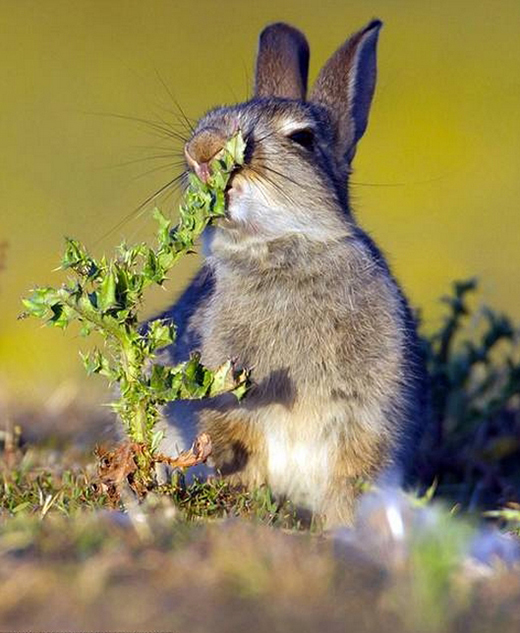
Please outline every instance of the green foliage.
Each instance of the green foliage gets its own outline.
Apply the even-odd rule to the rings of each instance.
[[[508,531],[520,538],[520,504],[516,502],[510,502],[507,507],[496,510],[488,510],[484,515],[491,519],[495,519],[501,521]]]
[[[300,523],[293,508],[289,502],[280,502],[275,499],[269,488],[265,486],[249,491],[230,485],[227,481],[219,479],[213,479],[209,481],[202,481],[195,479],[190,485],[186,486],[182,475],[176,474],[171,483],[163,488],[162,492],[169,495],[188,521],[229,517],[240,517],[258,520],[266,524],[293,529],[300,528]]]
[[[206,184],[190,173],[188,186],[180,212],[180,220],[176,228],[157,208],[153,213],[158,225],[156,246],[151,247],[144,243],[132,246],[122,243],[111,260],[104,257],[97,259],[90,255],[81,243],[68,238],[60,267],[72,273],[60,288],[47,287],[37,288],[23,301],[26,311],[23,316],[35,316],[56,327],[65,328],[74,322],[80,323],[82,335],[86,336],[94,332],[101,335],[105,345],[82,356],[88,374],[100,374],[119,387],[120,399],[114,405],[133,441],[146,444],[153,452],[161,438],[153,431],[161,404],[181,398],[200,398],[224,391],[234,391],[238,397],[243,396],[247,382],[247,371],[238,369],[229,361],[213,372],[202,366],[198,355],[193,355],[190,360],[173,367],[153,363],[158,350],[174,342],[176,335],[174,323],[155,319],[144,332],[140,327],[140,311],[146,289],[153,285],[162,285],[171,269],[181,256],[193,249],[195,241],[209,223],[225,214],[225,188],[233,170],[243,162],[245,145],[241,133],[237,132],[210,164],[211,174]]]
[[[193,614],[205,608],[208,592],[219,597],[222,612],[208,614],[211,627],[220,622],[226,631],[242,611],[243,622],[260,621],[268,631],[280,620],[283,630],[301,630],[302,623],[344,630],[346,621],[352,630],[393,630],[453,633],[463,626],[470,631],[516,631],[518,627],[518,574],[500,562],[485,567],[466,557],[477,531],[437,503],[428,508],[433,496],[450,497],[466,507],[505,500],[517,488],[520,474],[519,389],[516,331],[508,319],[485,308],[476,312],[469,301],[475,282],[454,283],[453,295],[445,299],[449,309],[442,327],[424,343],[432,384],[433,418],[422,448],[422,480],[430,486],[423,496],[403,506],[402,531],[392,538],[388,529],[391,503],[378,508],[342,539],[305,536],[291,506],[277,502],[266,487],[246,492],[218,479],[186,485],[180,474],[138,502],[126,486],[114,511],[100,479],[90,470],[67,465],[67,450],[49,468],[47,457],[37,457],[33,448],[20,446],[17,438],[6,438],[0,469],[0,549],[3,587],[17,586],[0,601],[0,615],[26,624],[28,611],[37,623],[65,612],[62,629],[81,615],[92,630],[112,617],[114,630],[134,626],[137,617],[167,617],[172,594],[178,596],[175,615],[184,607],[187,626],[193,626]],[[486,514],[520,533],[520,505],[512,504]],[[197,360],[184,370],[202,391],[207,388]],[[122,625],[121,595],[131,604],[140,596],[142,601]],[[223,389],[229,376],[224,368],[212,384]],[[159,324],[153,340],[166,341],[169,335]],[[165,619],[152,628],[170,630],[173,624]],[[218,521],[237,517],[254,521]],[[261,524],[289,529],[272,530]],[[65,610],[73,604],[72,616]]]
[[[470,295],[478,288],[475,280],[454,282],[452,295],[442,298],[448,307],[448,312],[440,329],[424,341],[431,384],[432,419],[423,441],[421,478],[426,486],[436,479],[438,483],[438,492],[471,509],[491,504],[504,503],[517,495],[520,476],[520,426],[519,417],[520,379],[520,360],[518,356],[518,331],[507,317],[485,307],[475,311],[470,308]]]
[[[8,469],[0,469],[0,517],[4,512],[10,515],[25,514],[35,514],[42,519],[50,509],[66,515],[81,509],[91,509],[106,506],[106,498],[92,484],[92,479],[85,470],[75,469],[68,469],[60,472],[53,469],[34,469],[34,465],[30,463],[30,468],[25,464]]]
[[[58,514],[73,517],[77,512],[111,508],[113,504],[105,491],[101,480],[91,467],[80,467],[69,461],[66,452],[64,456],[65,464],[47,465],[47,451],[31,449],[25,454],[19,448],[7,458],[10,464],[0,457],[0,519],[7,516],[35,516],[42,519],[49,515]],[[278,502],[267,487],[249,491],[233,486],[224,480],[216,479],[208,481],[195,480],[187,486],[181,473],[177,473],[169,483],[156,488],[155,493],[143,501],[144,507],[149,508],[161,498],[174,507],[178,518],[187,522],[234,517],[250,518],[272,525],[297,529],[300,525],[291,504]],[[119,507],[125,508],[124,500],[120,500]]]
[[[414,571],[408,595],[417,607],[408,614],[413,625],[412,630],[431,631],[445,631],[448,619],[447,612],[456,612],[464,604],[457,590],[456,575],[461,563],[461,559],[467,552],[472,534],[471,527],[462,520],[455,520],[451,515],[444,511],[437,510],[436,520],[432,526],[425,526],[413,533],[410,545],[410,565]],[[441,604],[445,608],[438,608]]]
[[[288,508],[277,503],[265,487],[247,493],[219,480],[184,485],[180,477],[137,504],[133,498],[125,499],[124,512],[111,509],[91,471],[69,466],[67,450],[49,467],[49,456],[27,448],[9,457],[12,466],[4,470],[0,454],[0,578],[3,590],[0,596],[0,618],[12,630],[31,629],[44,621],[49,629],[71,630],[71,623],[80,623],[85,630],[120,630],[144,629],[175,630],[180,609],[185,613],[185,628],[193,628],[194,613],[209,623],[199,630],[242,630],[243,623],[260,622],[266,632],[279,622],[279,630],[302,631],[302,623],[335,631],[351,630],[455,633],[463,627],[472,631],[518,631],[519,575],[499,564],[488,568],[469,566],[464,563],[474,531],[469,525],[439,507],[419,510],[414,520],[409,507],[404,515],[404,538],[392,539],[385,519],[389,513],[378,510],[354,530],[315,536],[302,533]],[[122,603],[133,605],[137,599],[140,603],[128,614]],[[175,595],[174,620],[169,607]]]

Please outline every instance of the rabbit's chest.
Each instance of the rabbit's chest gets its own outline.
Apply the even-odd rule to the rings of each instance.
[[[226,293],[215,298],[205,316],[202,335],[202,352],[204,362],[211,366],[218,365],[224,358],[235,357],[243,364],[254,368],[256,378],[262,378],[274,371],[296,367],[309,362],[323,354],[330,324],[326,303],[319,304],[306,294],[295,295],[280,288],[272,288],[264,292]]]

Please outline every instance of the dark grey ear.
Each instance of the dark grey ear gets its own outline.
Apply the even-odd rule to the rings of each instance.
[[[363,29],[353,35],[332,55],[319,74],[309,100],[326,107],[332,118],[336,131],[338,157],[350,163],[355,153],[357,143],[365,131],[376,82],[376,51],[379,32],[383,22],[375,19]]]
[[[255,97],[278,97],[304,100],[306,95],[309,60],[309,48],[305,36],[298,30],[285,23],[276,23],[266,27],[260,34],[255,77]]]

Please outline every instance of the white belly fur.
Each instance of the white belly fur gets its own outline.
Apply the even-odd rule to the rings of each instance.
[[[288,496],[293,502],[318,511],[322,506],[333,467],[335,451],[334,433],[325,434],[322,419],[308,420],[303,423],[301,412],[290,412],[278,405],[254,412],[250,423],[264,428],[265,448],[267,459],[267,483],[275,494]],[[169,455],[176,456],[180,451],[189,449],[197,434],[197,415],[202,403],[192,402],[172,402],[168,408],[170,424],[161,423],[162,429],[166,432],[160,449]],[[188,470],[186,474],[187,481],[191,481],[194,476],[204,478],[215,472],[209,465],[205,464]],[[171,425],[172,417],[177,424]]]
[[[279,428],[268,433],[267,438],[268,476],[270,485],[275,493],[286,495],[295,503],[317,510],[322,506],[329,478],[330,464],[330,453],[328,445],[322,441],[311,444],[306,440],[288,437],[283,428]]]
[[[279,411],[265,417],[265,434],[267,461],[268,483],[275,494],[288,496],[296,504],[318,511],[322,508],[324,500],[330,481],[330,477],[334,467],[335,449],[334,433],[327,433],[321,420],[302,419],[301,414],[290,413],[286,411],[284,415]]]

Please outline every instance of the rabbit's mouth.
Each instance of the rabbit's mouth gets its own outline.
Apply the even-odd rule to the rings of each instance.
[[[259,230],[259,222],[253,218],[260,213],[258,201],[258,197],[254,181],[250,176],[250,171],[245,169],[240,168],[233,172],[224,191],[225,197],[225,215],[217,221],[217,225],[226,231],[255,232]]]
[[[226,187],[224,191],[225,196],[226,216],[227,219],[230,219],[230,206],[234,205],[239,197],[244,193],[242,178],[239,170],[235,170],[231,175],[229,179]]]

